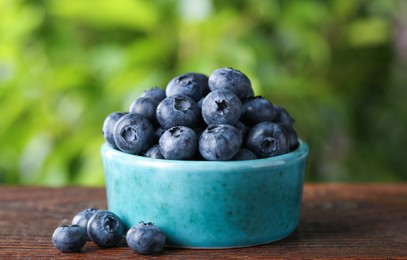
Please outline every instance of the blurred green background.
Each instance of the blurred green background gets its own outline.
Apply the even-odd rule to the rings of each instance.
[[[306,1],[245,0],[235,1],[207,0],[176,1],[118,0],[0,0],[0,183],[32,185],[103,185],[104,179],[99,149],[103,141],[101,130],[104,118],[112,111],[126,111],[131,101],[152,86],[164,87],[171,78],[186,72],[210,73],[219,67],[233,67],[242,71],[251,79],[256,94],[265,96],[274,103],[285,107],[295,117],[298,134],[310,145],[311,153],[307,181],[376,182],[407,181],[407,165],[406,161],[407,131],[407,2],[386,0],[346,1],[342,0]]]

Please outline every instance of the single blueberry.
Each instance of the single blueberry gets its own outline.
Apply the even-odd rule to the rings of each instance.
[[[201,118],[200,115],[200,111],[195,101],[189,97],[180,95],[173,96],[169,96],[159,103],[156,113],[156,117],[160,125],[164,129],[168,129],[174,126],[185,126],[193,128],[197,125]]]
[[[144,155],[146,157],[157,159],[165,159],[163,155],[162,155],[160,151],[159,146],[157,143],[156,145],[154,145],[147,150]]]
[[[159,141],[159,148],[162,154],[166,159],[177,160],[188,159],[192,157],[195,153],[197,149],[198,144],[198,140],[195,131],[190,128],[183,126],[174,126],[164,132]]]
[[[55,247],[59,250],[63,252],[79,252],[83,248],[86,243],[87,237],[85,229],[78,225],[63,225],[58,227],[57,227],[52,236],[52,241]]]
[[[146,97],[139,97],[132,102],[129,108],[129,112],[142,115],[148,119],[149,119],[152,124],[153,122],[153,126],[157,124],[156,115],[156,109],[159,103],[160,102],[155,99]]]
[[[102,129],[102,133],[104,137],[108,144],[112,146],[113,148],[118,149],[115,143],[114,138],[114,127],[117,121],[123,116],[127,114],[127,112],[112,112],[105,118]]]
[[[201,155],[207,160],[230,160],[239,150],[242,144],[242,139],[241,132],[235,127],[231,125],[223,124],[218,125],[209,125],[206,129],[201,135],[199,139],[199,150]]]
[[[202,80],[199,75],[203,74],[191,73],[185,73],[170,80],[166,87],[166,97],[177,95],[182,95],[190,97],[197,102],[202,98],[202,89],[205,87],[201,86],[202,84]]]
[[[275,116],[273,120],[272,121],[281,125],[286,126],[293,126],[293,125],[295,121],[292,117],[288,112],[287,110],[280,106],[274,106],[275,114]]]
[[[197,81],[201,88],[202,97],[205,97],[210,91],[208,83],[208,79],[210,79],[205,74],[199,73],[191,73],[194,77],[196,81]]]
[[[233,92],[242,100],[253,96],[254,92],[252,88],[251,83],[248,77],[240,71],[232,68],[220,68],[216,70],[209,76],[208,83],[210,90],[213,91],[219,89],[227,89]]]
[[[87,224],[89,220],[93,215],[93,214],[99,210],[100,209],[94,208],[87,208],[89,209],[85,209],[79,212],[73,217],[72,222],[73,225],[78,225],[85,229],[85,230],[87,233]],[[87,240],[91,240],[90,239],[86,234],[87,238]]]
[[[245,148],[241,148],[236,155],[231,158],[232,161],[243,160],[250,160],[257,159],[256,153],[255,155],[252,151],[251,151]]]
[[[140,97],[145,97],[152,98],[158,101],[159,102],[161,102],[166,96],[165,90],[162,89],[158,87],[154,87],[148,90],[144,91]]]
[[[154,139],[153,144],[157,144],[160,138],[165,131],[162,127],[157,127],[155,130],[154,135]]]
[[[292,117],[288,112],[287,110],[280,106],[275,106],[275,110],[276,114],[274,119],[273,122],[277,123],[285,129],[286,134],[288,142],[289,150],[292,151],[296,149],[299,145],[299,139],[296,131],[294,127],[295,120]]]
[[[128,153],[135,154],[139,154],[144,151],[148,149],[152,144],[154,140],[154,134],[155,130],[153,126],[149,120],[143,116],[138,114],[130,113],[121,117],[117,122],[114,129],[114,139],[117,146],[121,151]]]
[[[287,138],[289,150],[292,151],[299,147],[299,139],[296,130],[292,127],[286,125],[282,125],[283,129],[284,128]]]
[[[237,123],[241,115],[242,109],[242,105],[240,100],[232,91],[225,89],[219,89],[211,92],[207,95],[203,101],[202,106],[202,116],[207,125],[216,124],[228,124],[233,125]]]
[[[241,119],[246,125],[251,126],[264,121],[273,121],[275,114],[275,110],[273,104],[267,99],[260,96],[256,96],[248,99],[243,102],[243,110]]]
[[[288,145],[287,138],[283,129],[280,125],[269,121],[265,121],[260,123],[259,123],[252,127],[247,136],[245,142],[245,147],[252,151],[260,158],[264,158],[273,156],[281,154],[288,152]]]
[[[240,131],[242,136],[242,140],[244,140],[250,128],[251,127],[246,126],[243,122],[239,120],[234,126]]]
[[[145,224],[143,221],[129,229],[126,234],[126,241],[129,247],[134,251],[140,254],[154,254],[160,252],[164,248],[166,239],[166,235],[162,232],[160,228],[150,222]]]
[[[93,242],[101,247],[112,247],[120,242],[124,234],[125,230],[120,218],[117,215],[110,211],[104,210],[100,210],[93,214],[93,215],[88,222],[87,231],[88,235]]]

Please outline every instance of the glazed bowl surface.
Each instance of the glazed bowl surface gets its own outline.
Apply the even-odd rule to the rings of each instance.
[[[165,246],[189,248],[229,248],[259,245],[282,239],[294,231],[298,224],[300,217],[303,187],[309,150],[306,142],[300,141],[300,146],[290,153],[263,159],[239,161],[189,161],[153,159],[124,153],[114,149],[106,143],[102,144],[101,152],[104,169],[108,208],[119,216],[128,229],[141,221],[152,222],[163,230],[168,238]]]

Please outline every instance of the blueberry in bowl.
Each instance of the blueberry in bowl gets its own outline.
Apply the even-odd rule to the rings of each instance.
[[[168,91],[155,89],[144,92],[142,100],[148,100],[149,107],[142,107],[108,116],[104,128],[105,143],[100,147],[105,178],[108,209],[121,219],[125,231],[133,230],[129,234],[135,251],[149,252],[136,246],[141,237],[133,228],[140,223],[154,223],[166,236],[164,246],[186,248],[229,248],[259,245],[282,239],[292,233],[297,226],[300,218],[302,194],[309,149],[307,144],[300,138],[295,128],[293,118],[286,109],[260,96],[255,96],[249,78],[240,71],[230,68],[216,69],[209,77],[198,73],[186,73],[169,81]],[[150,230],[154,227],[140,225],[141,230]],[[155,103],[150,100],[154,95],[159,97]],[[151,108],[156,108],[155,115]]]

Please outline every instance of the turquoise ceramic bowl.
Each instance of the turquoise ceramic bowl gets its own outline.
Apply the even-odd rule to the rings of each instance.
[[[153,159],[124,153],[104,144],[101,149],[105,175],[108,209],[120,216],[127,229],[141,221],[152,222],[161,228],[167,235],[167,246],[191,248],[220,248],[243,247],[264,244],[284,238],[294,231],[299,222],[304,178],[308,154],[308,146],[302,141],[299,148],[290,153],[270,158],[244,161],[186,161]]]

